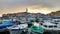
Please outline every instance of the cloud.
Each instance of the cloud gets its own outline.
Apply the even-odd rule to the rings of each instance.
[[[12,12],[17,12],[15,11],[19,12],[18,9],[19,7],[20,9],[19,8],[20,12],[22,7],[24,12],[24,8],[29,7],[27,8],[32,7],[31,10],[32,8],[36,9],[36,8],[40,10],[42,8],[48,8],[49,10],[53,8],[55,9],[53,10],[59,10],[60,9],[59,5],[60,7],[60,0],[0,0],[0,13],[4,14],[2,13],[8,13],[14,11]]]
[[[0,5],[3,6],[8,7],[6,6],[11,7],[13,7],[16,6],[14,7],[19,6],[27,6],[34,5],[38,5],[51,6],[59,6],[60,4],[60,0],[0,0]]]

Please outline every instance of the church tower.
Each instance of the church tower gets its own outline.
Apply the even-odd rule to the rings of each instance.
[[[26,13],[28,13],[28,9],[26,7]]]

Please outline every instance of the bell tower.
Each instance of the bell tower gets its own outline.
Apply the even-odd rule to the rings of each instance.
[[[28,13],[28,9],[26,7],[26,13]]]

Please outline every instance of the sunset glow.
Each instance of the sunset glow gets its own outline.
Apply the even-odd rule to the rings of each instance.
[[[54,8],[54,9],[47,7],[43,7],[39,6],[41,7],[36,6],[34,7],[30,6],[28,7],[27,8],[29,13],[38,13],[47,14],[52,12],[53,11],[54,12],[58,10],[60,9],[58,8]],[[21,12],[19,13],[24,12],[26,11],[26,7],[18,7],[13,9],[9,8],[10,9],[6,8],[1,9],[0,16],[2,16],[2,14],[6,14],[13,13],[17,13]],[[3,12],[2,13],[2,11],[3,11]]]
[[[46,9],[39,9],[41,10],[35,9],[36,10],[33,9],[32,11],[30,8],[28,12],[31,13],[41,13],[46,14],[51,13],[51,11]]]
[[[60,9],[60,8],[48,7],[43,6],[39,5],[41,6],[35,5],[37,6],[26,6],[14,8],[6,8],[4,7],[0,8],[1,9],[0,14],[1,17],[3,15],[1,14],[5,14],[14,13],[18,13],[25,12],[27,7],[29,13],[37,13],[48,14],[52,12],[54,12]]]

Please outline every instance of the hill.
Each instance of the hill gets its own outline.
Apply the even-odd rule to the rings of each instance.
[[[2,18],[7,19],[12,18],[10,17],[15,17],[20,18],[20,16],[23,17],[37,17],[46,16],[46,15],[39,13],[32,13],[24,12],[20,12],[22,13],[18,13],[8,14],[4,14],[3,13]]]
[[[60,16],[60,10],[59,10],[55,12],[52,12],[46,15],[53,16]]]

